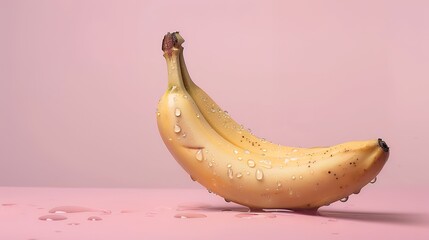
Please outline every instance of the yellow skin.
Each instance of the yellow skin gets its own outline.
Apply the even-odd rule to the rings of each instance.
[[[164,55],[168,68],[168,88],[158,104],[157,122],[161,137],[172,155],[191,177],[212,192],[233,202],[257,209],[313,209],[332,203],[357,192],[378,175],[390,155],[386,144],[383,149],[379,140],[349,142],[325,148],[297,148],[277,145],[260,139],[245,130],[227,115],[200,89],[190,79],[184,63],[181,45],[184,41],[178,33],[166,34],[163,44]],[[239,141],[247,137],[248,141]],[[210,108],[215,107],[215,114]]]

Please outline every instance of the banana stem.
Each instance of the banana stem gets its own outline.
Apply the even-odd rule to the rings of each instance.
[[[183,81],[179,55],[181,51],[181,45],[184,41],[182,37],[180,36],[178,32],[173,33],[167,33],[164,37],[162,45],[162,49],[164,52],[164,56],[166,60],[168,71],[168,88],[169,90],[173,89],[173,86],[183,89],[185,88]]]

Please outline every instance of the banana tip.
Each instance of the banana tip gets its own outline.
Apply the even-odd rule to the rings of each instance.
[[[162,43],[162,51],[167,52],[171,52],[172,48],[179,48],[184,41],[184,40],[180,35],[178,31],[170,33],[169,31],[166,35],[165,34]]]
[[[386,142],[384,141],[380,138],[378,138],[378,143],[381,148],[382,148],[384,152],[389,152],[389,148]]]

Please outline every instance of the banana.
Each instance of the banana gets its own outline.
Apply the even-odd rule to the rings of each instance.
[[[345,198],[357,192],[377,176],[388,159],[390,149],[382,139],[348,142],[328,147],[306,148],[298,148],[278,145],[256,137],[237,123],[227,114],[202,90],[194,84],[190,78],[184,62],[182,44],[185,40],[177,32],[164,35],[162,47],[168,70],[168,88],[158,103],[157,114],[158,128],[163,141],[174,158],[191,177],[210,191],[230,201],[256,209],[315,209]]]

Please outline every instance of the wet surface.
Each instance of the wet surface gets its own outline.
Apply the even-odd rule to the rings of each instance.
[[[0,188],[2,194],[0,200],[0,221],[3,225],[0,234],[0,239],[125,239],[129,240],[147,238],[192,239],[196,238],[217,239],[227,236],[220,229],[228,228],[238,230],[229,232],[229,237],[238,239],[255,236],[274,237],[287,231],[288,237],[295,239],[309,238],[317,233],[318,238],[325,239],[339,238],[360,239],[371,234],[388,238],[400,238],[411,237],[415,239],[429,239],[429,212],[426,203],[428,199],[424,192],[410,189],[402,189],[402,198],[398,197],[398,189],[364,188],[361,194],[352,196],[346,203],[339,202],[317,209],[302,211],[293,211],[285,209],[252,209],[230,202],[225,202],[223,198],[210,194],[204,189],[76,189],[22,188]],[[404,196],[414,196],[408,199]],[[407,200],[407,204],[402,204]]]

